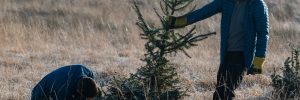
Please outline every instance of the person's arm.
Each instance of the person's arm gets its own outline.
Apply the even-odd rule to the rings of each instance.
[[[256,51],[255,56],[258,57],[264,57],[266,56],[268,41],[269,37],[268,32],[269,34],[269,21],[268,10],[267,6],[263,0],[259,0],[261,1],[257,3],[257,7],[256,7],[254,12],[255,24],[255,29],[257,37],[256,47]]]
[[[262,74],[262,69],[265,59],[265,57],[267,52],[267,48],[269,36],[268,34],[269,32],[269,21],[268,10],[267,6],[263,0],[259,0],[255,5],[257,5],[254,9],[254,21],[256,34],[257,38],[256,45],[256,49],[255,56],[253,62],[253,66],[254,74]]]
[[[182,16],[178,17],[176,17],[170,16],[168,20],[170,21],[170,28],[178,28],[186,26],[192,24],[196,22],[207,18],[219,12],[221,12],[222,8],[222,0],[214,0],[214,1],[197,10],[194,11]]]
[[[195,23],[195,22],[203,20],[216,14],[222,11],[222,0],[214,0],[214,1],[206,5],[200,9],[194,11],[189,13],[186,15],[184,16],[187,16],[187,21],[188,25]]]

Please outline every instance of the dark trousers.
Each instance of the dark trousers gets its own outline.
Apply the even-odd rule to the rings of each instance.
[[[245,62],[243,52],[227,52],[225,56],[224,62],[220,64],[220,65],[217,76],[217,82],[216,89],[213,95],[213,100],[232,100],[234,96],[234,90],[238,87],[241,82],[243,78],[244,73],[246,68],[245,67]]]

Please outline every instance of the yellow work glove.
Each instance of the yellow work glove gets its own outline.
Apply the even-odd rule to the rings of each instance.
[[[183,27],[187,25],[187,18],[185,16],[177,17],[172,16],[168,16],[166,22],[167,20],[167,23],[170,29],[179,28]]]
[[[262,69],[264,64],[265,58],[261,57],[255,57],[253,61],[252,67],[248,73],[249,74],[262,74]]]

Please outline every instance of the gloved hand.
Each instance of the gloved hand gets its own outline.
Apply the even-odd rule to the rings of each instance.
[[[253,61],[253,63],[250,69],[249,69],[247,74],[253,74],[251,75],[258,74],[262,74],[262,69],[264,64],[265,58],[261,57],[255,57]]]
[[[169,28],[171,29],[184,27],[185,26],[187,25],[187,18],[185,16],[177,17],[172,16],[168,16],[166,20]]]

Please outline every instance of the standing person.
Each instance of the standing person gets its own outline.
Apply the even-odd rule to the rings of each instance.
[[[239,85],[243,79],[244,71],[247,70],[249,74],[262,74],[262,69],[267,50],[268,40],[269,27],[268,8],[263,0],[215,0],[202,8],[195,11],[189,13],[183,16],[177,17],[169,16],[168,19],[170,29],[175,28],[183,27],[205,19],[209,17],[218,13],[221,13],[221,38],[220,61],[220,65],[219,70],[217,76],[217,80],[216,91],[214,92],[213,99],[216,100],[220,99],[223,100],[232,100],[234,96],[234,91]]]
[[[89,69],[82,65],[68,65],[70,66],[65,66],[55,70],[47,75],[33,88],[32,93],[31,100],[88,100],[92,98],[97,96],[100,92],[98,88],[94,79],[93,73]]]

